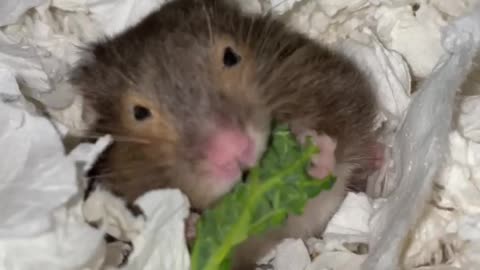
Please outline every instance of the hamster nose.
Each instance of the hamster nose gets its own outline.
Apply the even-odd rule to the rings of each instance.
[[[246,133],[235,129],[219,129],[214,132],[207,141],[206,148],[206,158],[208,166],[210,167],[214,175],[223,178],[229,178],[238,177],[241,173],[241,169],[255,165],[256,160],[255,153],[255,145],[253,139],[249,137]]]

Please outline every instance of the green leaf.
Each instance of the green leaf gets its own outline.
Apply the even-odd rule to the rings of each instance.
[[[246,183],[240,183],[213,208],[204,212],[197,226],[197,236],[191,256],[191,270],[228,270],[231,262],[232,252],[236,246],[251,236],[262,233],[275,227],[283,224],[288,215],[293,214],[301,215],[308,200],[316,196],[323,190],[330,189],[336,178],[329,176],[322,180],[314,179],[309,176],[306,169],[310,163],[310,159],[319,149],[309,142],[306,146],[300,146],[286,126],[281,125],[275,128],[272,134],[272,140],[270,145],[259,164],[250,171]]]

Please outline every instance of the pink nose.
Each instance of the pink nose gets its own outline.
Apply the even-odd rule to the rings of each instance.
[[[240,173],[241,167],[248,167],[253,166],[256,160],[253,140],[245,133],[239,130],[231,129],[220,129],[213,133],[213,135],[209,139],[206,146],[206,156],[209,167],[211,167],[213,175],[223,178],[237,177]]]

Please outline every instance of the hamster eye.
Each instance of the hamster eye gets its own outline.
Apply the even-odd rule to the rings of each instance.
[[[134,116],[137,121],[142,121],[150,117],[151,115],[151,113],[149,109],[145,107],[139,105],[135,105],[133,110]]]
[[[226,47],[224,52],[223,61],[224,65],[227,67],[231,67],[239,63],[241,59],[241,57],[230,47]]]

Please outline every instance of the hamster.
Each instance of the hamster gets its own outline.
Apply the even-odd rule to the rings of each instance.
[[[376,97],[366,76],[347,58],[323,46],[290,28],[269,14],[257,15],[244,13],[232,1],[220,0],[174,0],[168,2],[137,24],[114,37],[107,38],[92,45],[87,57],[76,67],[70,79],[72,85],[84,99],[85,115],[91,122],[89,131],[94,134],[110,134],[117,139],[99,160],[92,174],[92,181],[131,202],[146,192],[157,188],[179,188],[188,196],[193,208],[201,210],[211,207],[240,181],[242,174],[258,162],[268,144],[272,121],[288,124],[301,143],[308,136],[312,136],[321,151],[312,160],[310,174],[318,179],[333,173],[337,178],[334,187],[311,200],[302,216],[290,216],[283,227],[248,240],[237,248],[234,259],[234,269],[253,269],[257,260],[286,236],[305,238],[320,234],[343,200],[349,187],[362,187],[365,179],[363,175],[376,168],[380,159],[374,127],[377,110]]]

